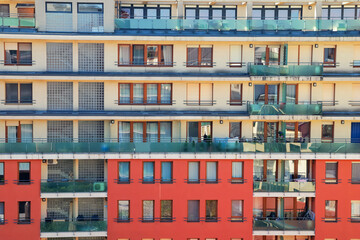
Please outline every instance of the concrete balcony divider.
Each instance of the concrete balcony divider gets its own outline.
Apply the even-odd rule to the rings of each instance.
[[[274,182],[276,181],[254,181],[254,189],[253,187],[254,192],[315,192],[315,182],[308,181],[299,179],[299,180],[295,182],[295,181],[288,182],[282,181]]]

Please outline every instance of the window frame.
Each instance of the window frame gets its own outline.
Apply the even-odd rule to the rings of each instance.
[[[68,13],[72,14],[73,13],[72,2],[45,2],[45,12],[48,13]],[[70,11],[49,11],[48,8],[48,4],[55,4],[53,3],[58,4],[69,4],[71,9]]]
[[[190,5],[184,5],[184,15],[185,19],[193,19],[186,16],[186,10],[189,9],[195,10],[195,19],[200,19],[199,9],[207,9],[209,12],[209,16],[207,20],[226,20],[226,9],[236,10],[235,11],[235,19],[237,19],[237,9],[236,5],[228,5],[230,6],[224,5],[223,4],[221,8],[213,8],[211,4],[207,7],[202,7],[205,5],[197,5],[194,7]],[[213,10],[216,9],[221,9],[222,11],[222,18],[220,19],[213,19]]]
[[[326,68],[336,68],[337,52],[337,45],[334,45],[336,46],[330,48],[328,47],[324,47],[323,56],[323,67]],[[326,62],[325,60],[326,56],[325,55],[325,50],[328,49],[334,49],[334,61],[332,62]]]
[[[200,172],[201,162],[199,161],[187,161],[187,183],[190,184],[199,184],[200,182],[201,177],[200,176],[201,170]],[[189,175],[190,167],[190,163],[193,162],[194,162],[198,164],[198,179],[195,181],[190,181]]]
[[[189,140],[190,140],[189,133],[189,123],[193,122],[197,122],[198,124],[198,142],[200,142],[204,141],[203,136],[201,136],[201,123],[210,123],[211,131],[211,138],[207,137],[209,138],[207,141],[210,141],[211,143],[213,136],[213,121],[187,121],[186,124],[186,134],[187,132],[186,137],[187,135],[186,139]]]
[[[168,184],[172,184],[174,181],[173,172],[173,168],[174,162],[172,161],[161,161],[160,164],[160,183]],[[163,166],[162,164],[164,163],[171,163],[171,179],[167,181],[165,180],[164,182],[162,174]]]
[[[238,140],[240,141],[240,140],[242,136],[242,121],[236,122],[230,121],[229,124],[229,138],[234,138],[232,137],[231,136],[231,125],[234,124],[239,124],[240,126],[240,135]]]
[[[6,214],[5,213],[5,201],[3,200],[1,201],[0,202],[1,204],[2,202],[3,208],[3,219],[0,218],[0,225],[4,225],[5,223]]]
[[[154,222],[155,220],[155,200],[149,200],[145,199],[143,200],[142,201],[142,222]],[[144,202],[146,201],[151,201],[152,203],[152,209],[153,207],[152,211],[153,209],[152,213],[153,211],[152,216],[153,218],[148,220],[146,219],[145,221],[144,216]]]
[[[339,163],[337,161],[334,161],[330,162],[325,162],[325,183],[328,184],[338,184],[339,182],[339,174],[338,176]],[[333,164],[336,163],[336,177],[334,178],[328,178],[326,177],[327,171],[326,165],[329,164]]]
[[[120,184],[129,184],[131,181],[131,162],[129,161],[118,161],[118,176],[117,183]],[[127,181],[122,181],[120,178],[120,164],[122,163],[128,163],[129,165],[129,169],[128,173],[129,177]]]
[[[154,161],[144,160],[146,161],[142,161],[142,184],[154,184],[156,180],[155,176],[157,175],[155,175],[156,171],[155,166],[155,161]],[[144,165],[145,167],[145,163],[153,163],[153,174],[152,178],[153,177],[152,181],[145,181],[145,175],[144,177],[145,170]]]
[[[243,46],[241,43],[240,47],[241,45],[241,57],[240,55],[241,62],[233,62],[230,60],[231,54],[231,46],[235,46],[240,44],[235,44],[237,45],[229,45],[229,67],[232,68],[242,68],[243,66]],[[242,92],[242,89],[241,90]]]
[[[104,3],[100,2],[78,2],[77,5],[77,13],[80,14],[88,14],[86,13],[91,14],[104,14]],[[93,5],[98,4],[102,5],[102,11],[100,12],[80,12],[79,9],[79,5],[81,5],[82,4],[88,4]]]
[[[232,199],[230,203],[231,205],[231,218],[230,218],[232,222],[243,222],[244,220],[244,200],[238,199]],[[233,216],[232,213],[233,212],[232,205],[233,201],[241,201],[241,216]]]
[[[137,6],[137,4],[130,4],[130,6],[121,6],[118,11],[118,18],[121,18],[121,9],[123,8],[127,8],[130,9],[130,14],[129,18],[122,18],[123,19],[136,19],[134,14],[134,10],[137,9],[142,9],[144,14],[142,19],[148,19],[147,12],[148,9],[155,9],[157,10],[157,14],[156,19],[162,19],[160,14],[162,9],[163,10],[166,9],[166,10],[170,10],[170,19],[172,19],[172,12],[171,5],[170,5],[167,7],[163,6],[163,4],[157,4],[157,6],[155,7],[147,7],[147,3],[142,6]]]
[[[232,176],[232,172],[231,175],[231,183],[244,183],[244,161],[243,161],[233,160],[235,161],[231,161],[231,171],[233,168],[233,163],[242,163],[242,177],[240,178],[235,178]]]
[[[203,46],[207,44],[199,44],[198,47],[198,64],[196,65],[190,65],[189,63],[188,48],[189,45],[186,46],[186,67],[193,67],[198,68],[196,67],[205,68],[212,68],[214,65],[214,53],[213,55],[214,49],[214,45],[211,45],[211,61],[210,65],[202,65],[201,55],[202,47],[200,46],[204,45]]]
[[[174,57],[174,45],[170,44],[118,44],[118,59],[117,66],[120,67],[173,67],[174,65],[174,61],[173,63]],[[136,46],[143,46],[144,50],[144,64],[134,64],[133,61],[133,47]],[[166,65],[165,63],[161,63],[161,51],[162,53],[161,47],[164,46],[171,46],[172,48],[172,55],[171,64]],[[149,46],[157,46],[157,48],[158,64],[148,64],[147,61],[147,47]],[[130,55],[129,64],[120,64],[120,47],[123,46],[127,46],[129,47]]]
[[[169,199],[171,200],[167,199],[163,199],[161,200],[160,201],[160,222],[172,222],[173,220],[173,200]],[[170,201],[171,203],[171,217],[169,218],[163,218],[162,215],[162,209],[163,201]]]
[[[359,164],[360,166],[360,162],[356,161],[352,162],[351,163],[351,178],[350,180],[352,184],[360,184],[360,178],[355,178],[354,180],[353,175],[353,164]]]
[[[18,162],[18,175],[17,180],[18,184],[23,185],[31,184],[31,162]],[[29,165],[29,179],[27,180],[20,180],[20,171],[24,171],[25,170],[20,170],[20,163],[28,163]]]
[[[211,200],[205,200],[205,218],[205,222],[218,222],[219,211],[218,206],[219,208],[219,201],[217,199],[213,200],[209,199]],[[216,201],[216,217],[209,217],[209,218],[206,216],[207,214],[206,215],[207,211],[207,205],[206,203],[209,201]]]
[[[23,201],[18,201],[18,215],[17,224],[29,224],[33,223],[31,221],[31,201]],[[20,218],[20,203],[25,203],[25,206],[27,202],[29,203],[29,219],[26,218],[26,217],[23,219]],[[26,214],[26,210],[24,209],[25,210],[25,214]]]
[[[359,211],[360,209],[360,201],[358,200],[352,200],[350,203],[350,221],[353,222],[359,223],[360,221],[360,213],[358,213],[358,216],[353,216],[352,213],[353,204],[356,203],[359,205]]]
[[[243,83],[230,83],[230,98],[229,100],[230,106],[242,106],[243,104],[242,105],[243,97]],[[234,85],[240,85],[240,99],[238,100],[232,101],[232,90],[231,86]]]
[[[219,162],[217,161],[206,161],[205,164],[206,162],[205,175],[205,183],[210,184],[215,184],[219,183]],[[216,180],[214,181],[208,180],[207,176],[208,170],[207,163],[215,163],[216,165]]]
[[[269,7],[265,5],[261,5],[259,6],[253,6],[252,10],[260,10],[261,12],[261,16],[259,20],[282,20],[280,19],[278,17],[279,9],[287,9],[285,8],[280,8],[277,6],[273,6],[274,12],[274,19],[265,19],[265,6],[267,7]],[[300,8],[295,8],[295,6],[291,7],[291,4],[288,9],[288,18],[283,20],[291,20],[291,11],[292,9],[296,10],[300,10],[300,19],[301,21],[304,17],[303,16],[303,5],[300,6]],[[258,18],[253,18],[256,19]]]
[[[17,137],[16,141],[17,143],[21,143],[22,142],[21,125],[22,125],[20,121],[17,127],[16,125],[17,129]],[[6,121],[5,123],[5,142],[8,143],[9,143],[8,128],[9,126],[6,125]],[[34,136],[33,129],[33,123],[31,124],[23,124],[26,125],[32,125],[32,142],[33,140],[33,134]]]
[[[130,222],[130,200],[117,200],[117,222]],[[122,201],[127,201],[128,203],[128,210],[127,208],[128,214],[128,219],[120,219],[120,215],[119,217],[120,212],[119,207],[119,202]]]
[[[171,123],[171,131],[170,129],[171,135],[171,140],[172,142],[173,134],[173,122],[171,121],[147,121],[143,122],[139,121],[118,121],[118,141],[120,140],[119,131],[119,127],[120,123],[125,122],[131,123],[130,124],[130,142],[134,142],[134,138],[133,125],[135,123],[142,123],[143,125],[143,142],[149,142],[146,135],[147,133],[147,123],[158,123],[158,141],[156,142],[161,142],[161,123],[163,122],[167,123]]]
[[[338,217],[338,200],[325,200],[325,216],[324,218],[325,222],[337,222],[338,220],[337,221]],[[326,214],[326,202],[330,202],[328,201],[334,201],[335,203],[335,217],[329,216]]]
[[[214,100],[214,83],[186,83],[186,100],[183,102],[188,106],[213,106],[215,103],[216,105],[216,100]],[[202,84],[211,84],[212,89],[211,90],[211,101],[210,99],[208,103],[207,101],[209,100],[202,100],[201,95]],[[199,89],[199,93],[198,100],[190,100],[189,97],[189,84],[197,84]],[[205,122],[207,121],[202,121]]]
[[[332,143],[334,142],[334,135],[335,125],[333,121],[332,124],[324,123],[322,123],[321,128],[321,142],[325,142]],[[324,125],[331,125],[332,127],[332,137],[330,138],[327,137],[323,137],[324,132],[323,129]]]
[[[187,222],[200,222],[201,217],[200,216],[201,201],[197,199],[188,199],[187,202]],[[198,219],[196,220],[189,220],[189,201],[196,201],[198,204],[198,209],[197,213]]]
[[[17,59],[18,63],[7,63],[6,52],[6,43],[15,43],[13,42],[4,42],[4,66],[32,66],[33,64],[33,59],[32,61],[33,55],[32,55],[33,53],[32,42],[15,42],[17,45]],[[20,59],[20,49],[19,51],[20,44],[30,44],[31,48],[31,63],[19,63]]]
[[[327,10],[327,17],[322,17],[322,19],[329,20],[337,19],[338,20],[355,19],[359,19],[360,17],[360,16],[356,15],[358,14],[359,7],[358,4],[353,5],[355,13],[354,14],[354,18],[345,18],[344,15],[344,9],[346,9],[345,5],[341,4],[341,7],[340,5],[336,7],[340,7],[341,11],[341,15],[340,19],[338,18],[332,18],[330,12],[331,14],[331,5],[326,5],[322,6],[321,10]],[[346,5],[349,6],[353,6],[351,5]],[[348,9],[350,9],[349,7]]]
[[[5,162],[0,161],[0,165],[2,165],[3,173],[0,178],[0,185],[4,185],[5,183]],[[2,176],[2,180],[1,178]]]
[[[173,83],[122,83],[118,83],[118,105],[165,105],[173,105]],[[157,84],[157,103],[148,103],[147,100],[147,85],[149,84]],[[133,94],[134,96],[133,88],[134,90],[134,84],[142,84],[143,86],[143,103],[134,103]],[[161,103],[161,88],[163,84],[169,84],[171,85],[170,102],[168,103]],[[124,85],[128,84],[130,87],[130,103],[121,103],[120,99],[121,97],[121,86],[122,84]]]
[[[33,93],[33,82],[6,82],[5,85],[5,105],[32,105],[34,104]],[[16,103],[8,102],[7,101],[7,97],[8,93],[7,88],[7,84],[17,84],[17,92],[18,96],[17,101]],[[31,102],[21,102],[21,85],[23,85],[24,84],[31,84]]]

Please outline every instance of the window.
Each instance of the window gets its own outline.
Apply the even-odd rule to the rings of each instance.
[[[72,3],[58,3],[54,2],[54,3],[47,2],[46,5],[46,12],[52,12],[67,13],[71,13],[72,11]]]
[[[279,127],[279,123],[277,122],[253,122],[253,138],[255,138],[259,141],[269,142],[276,141],[279,137],[279,130],[278,132]]]
[[[5,204],[4,202],[0,202],[0,224],[4,224],[5,222],[5,217],[4,212],[5,208]]]
[[[118,201],[118,220],[119,222],[124,221],[129,221],[130,219],[129,201],[127,200],[120,200],[122,201]]]
[[[19,163],[19,175],[18,182],[21,183],[30,183],[30,163],[28,162],[23,162]]]
[[[32,83],[6,83],[6,104],[31,104],[33,103],[32,92]]]
[[[187,127],[188,127],[187,136],[190,142],[194,142],[196,141],[200,142],[202,141],[207,142],[211,142],[212,136],[212,122],[188,122]]]
[[[9,17],[10,15],[10,9],[9,4],[0,4],[0,17]]]
[[[196,5],[197,6],[191,6],[187,5],[186,7],[185,5],[185,15],[186,19],[212,19],[216,20],[225,19],[236,19],[237,14],[237,10],[235,6],[210,6],[208,7]]]
[[[144,5],[142,6],[137,4],[135,5],[131,4],[128,5],[121,3],[121,6],[119,6],[118,18],[129,19],[170,19],[171,17],[171,6],[169,5]]]
[[[147,221],[152,222],[154,221],[154,201],[152,200],[144,200],[143,203],[143,221]]]
[[[213,46],[211,45],[188,45],[187,48],[187,59],[186,66],[189,67],[212,67],[213,65]]]
[[[5,43],[5,65],[32,65],[32,44],[30,43]]]
[[[243,175],[243,162],[232,162],[232,173],[231,182],[234,183],[242,183],[244,182]]]
[[[23,142],[26,143],[32,142],[33,132],[33,125],[29,123],[30,124],[27,124],[15,121],[8,121],[10,122],[6,122],[6,141],[9,143]]]
[[[170,142],[172,137],[172,122],[119,122],[119,142]]]
[[[101,3],[78,3],[78,13],[102,13],[103,11],[103,4]]]
[[[199,178],[200,172],[200,162],[189,162],[188,165],[188,183],[199,183],[200,181],[200,176]]]
[[[122,44],[118,46],[118,66],[164,66],[173,67],[173,45],[122,45]]]
[[[172,183],[173,181],[173,173],[172,169],[173,167],[173,163],[171,162],[161,162],[161,182],[164,183]]]
[[[309,142],[310,140],[310,122],[286,122],[285,125],[285,138],[287,141],[294,142]]]
[[[119,162],[119,176],[118,183],[130,183],[130,162]]]
[[[200,201],[198,200],[188,200],[188,214],[187,221],[190,222],[198,222],[200,221],[199,212]]]
[[[18,203],[18,214],[19,212],[18,219],[18,223],[21,224],[30,224],[31,222],[30,210],[31,208],[31,202],[29,201],[22,201]]]
[[[353,19],[357,19],[360,17],[358,12],[359,10],[359,6],[357,5],[326,5],[322,7],[322,18],[325,19],[343,19],[348,20]]]
[[[154,175],[154,162],[143,162],[143,183],[154,183],[155,180]]]
[[[127,83],[129,84],[119,83],[119,100],[118,105],[130,105],[135,104],[139,105],[150,104],[157,104],[172,105],[172,84],[148,84],[150,83],[143,84],[139,84]]]
[[[232,200],[231,202],[232,204],[231,221],[243,221],[243,200]]]
[[[337,46],[329,48],[329,47],[324,48],[324,67],[336,67],[336,47]]]
[[[230,105],[242,105],[242,84],[230,84]]]
[[[335,89],[336,85],[332,83],[328,83],[326,84],[322,84],[322,105],[325,106],[334,106],[336,102],[335,99]]]
[[[161,214],[160,221],[165,222],[171,222],[172,220],[172,200],[161,200]]]
[[[322,124],[322,137],[321,139],[323,143],[329,143],[333,142],[334,138],[334,124],[332,123],[324,123],[326,124]]]
[[[253,13],[252,15],[253,19],[270,20],[279,20],[302,19],[302,6],[297,6],[291,5],[293,6],[254,6],[253,9]]]
[[[216,200],[206,200],[206,216],[205,221],[209,222],[216,221],[217,221],[217,207],[218,201]]]
[[[351,221],[353,221],[360,222],[360,201],[358,200],[353,200],[355,201],[351,201]],[[0,213],[1,215],[1,211],[0,209]]]
[[[337,200],[326,200],[325,203],[325,221],[337,221]]]
[[[242,45],[230,45],[230,49],[229,47],[230,52],[230,56],[229,67],[242,67],[242,49],[243,49]]]
[[[273,46],[269,45],[258,45],[253,48],[255,48],[254,55],[254,64],[257,65],[280,65],[280,57],[281,47],[278,45]]]
[[[337,183],[338,181],[338,163],[336,162],[328,162],[326,163],[325,164],[326,172],[325,179],[325,183]]]
[[[230,122],[229,125],[229,137],[232,138],[236,138],[238,140],[242,139],[241,138],[241,122]]]
[[[280,85],[278,84],[274,85],[264,84],[256,84],[254,87],[254,100],[255,104],[275,104],[279,103],[279,95]]]
[[[198,105],[207,106],[212,106],[215,102],[213,99],[213,84],[209,83],[188,83],[187,86],[187,99],[185,103],[189,106],[200,106]]]
[[[217,171],[217,162],[206,162],[206,182],[209,183],[216,183],[218,182]]]
[[[352,165],[352,176],[351,183],[355,183],[360,184],[360,162],[353,162]],[[1,179],[1,164],[0,166],[0,181]]]
[[[4,172],[4,163],[2,162],[0,162],[0,185],[5,183]]]

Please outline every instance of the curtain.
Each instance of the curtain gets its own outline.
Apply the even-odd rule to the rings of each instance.
[[[17,141],[17,128],[19,127],[15,126],[7,126],[7,139],[8,137],[7,142],[10,143],[16,143]]]
[[[188,181],[190,182],[192,181],[196,182],[199,181],[199,162],[189,162],[188,168],[189,166],[188,173],[189,177]]]
[[[158,142],[158,123],[156,122],[148,122],[147,125],[147,129],[146,134],[147,142]]]
[[[243,210],[242,204],[242,200],[232,200],[232,215],[230,216],[235,217],[242,217],[242,208]]]
[[[124,45],[119,47],[119,65],[129,65],[130,63],[130,46]]]
[[[360,220],[360,201],[351,201],[351,218],[357,218],[357,220]]]
[[[337,163],[326,163],[326,178],[337,178]]]
[[[119,165],[119,181],[122,182],[128,182],[130,180],[129,177],[129,167],[130,163],[128,162],[120,162]]]
[[[230,100],[233,104],[233,102],[240,102],[241,100],[241,89],[242,85],[240,84],[232,84],[230,85],[231,91],[231,98]]]
[[[188,200],[188,221],[199,221],[199,200]]]
[[[243,166],[243,162],[232,162],[232,178],[242,178]]]
[[[143,169],[143,181],[146,182],[153,182],[154,180],[154,162],[144,162]]]
[[[118,216],[120,220],[128,220],[129,218],[129,201],[118,201],[118,208],[119,216]]]
[[[360,181],[360,163],[352,163],[352,180],[359,181]]]
[[[194,66],[195,66],[199,65],[198,58],[199,51],[198,47],[194,48],[196,47],[188,47],[187,50],[187,65]]]
[[[130,122],[119,122],[119,142],[130,142]]]
[[[158,89],[158,85],[156,84],[147,84],[147,103],[150,104],[157,104]]]
[[[158,46],[147,46],[147,65],[158,65],[158,57],[159,59],[158,52]]]
[[[143,220],[147,220],[149,221],[154,220],[154,201],[150,201],[147,200],[143,201]]]
[[[160,142],[171,142],[172,132],[171,133],[172,127],[172,123],[170,122],[161,122],[160,125]]]
[[[32,142],[33,132],[32,133],[33,129],[33,125],[31,124],[21,124],[21,142]]]
[[[241,123],[239,122],[231,122],[230,125],[230,138],[239,138],[240,140],[241,136],[240,137],[241,130]]]
[[[127,103],[128,104],[132,103],[130,101],[130,84],[120,84],[120,99],[119,99],[121,104]]]
[[[206,173],[206,180],[209,181],[217,181],[217,163],[215,162],[207,162],[206,165],[207,166]]]
[[[172,180],[172,162],[162,162],[161,165],[161,181],[164,182],[171,182]]]
[[[143,104],[144,100],[144,88],[143,84],[133,84],[133,103],[136,104]]]
[[[201,47],[201,65],[204,66],[204,65],[207,66],[212,65],[212,47]]]
[[[213,219],[217,217],[217,200],[206,200],[206,218],[211,219]]]
[[[171,95],[172,89],[171,84],[161,84],[161,104],[171,104]]]
[[[144,46],[140,45],[134,45],[133,48],[133,64],[136,65],[144,65]]]
[[[32,44],[30,43],[19,43],[19,63],[22,64],[31,64],[32,62]]]
[[[162,53],[163,57],[162,55],[164,65],[170,65],[174,64],[172,63],[173,55],[172,57],[173,51],[173,47],[171,46],[162,46]]]
[[[133,142],[143,142],[143,123],[133,123]]]

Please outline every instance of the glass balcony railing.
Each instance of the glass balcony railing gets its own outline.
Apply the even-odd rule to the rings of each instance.
[[[41,185],[41,192],[44,193],[69,193],[82,192],[80,193],[87,192],[106,192],[107,190],[107,184],[106,182],[94,181],[84,180],[62,181],[42,180]]]
[[[316,104],[308,103],[297,103],[299,104],[291,103],[270,104],[258,103],[254,103],[248,102],[248,113],[251,115],[321,115],[322,113],[322,104],[320,103],[314,103]]]
[[[128,30],[133,29],[137,30],[144,29],[169,30],[205,30],[228,31],[254,31],[258,30],[279,31],[283,30],[288,31],[360,31],[360,19],[316,19],[312,18],[296,19],[286,19],[274,20],[268,19],[264,20],[258,19],[211,19],[184,19],[180,18],[164,19],[127,19],[117,18],[115,21],[115,28],[119,30]]]
[[[311,142],[299,141],[293,141],[285,139],[264,142],[260,140],[246,139],[210,138],[203,141],[194,141],[186,139],[172,139],[166,142],[47,142],[15,143],[0,143],[0,153],[7,154],[21,153],[23,154],[46,153],[137,153],[175,152],[190,152],[194,153],[223,152],[235,153],[239,152],[250,153],[344,153],[360,153],[360,143],[353,142],[349,139],[334,139],[334,142],[321,142],[321,139],[311,139]]]
[[[291,182],[281,181],[276,182],[274,181],[254,181],[254,186],[253,188],[254,192],[315,192],[315,182],[308,181],[306,180],[299,179],[296,181]]]
[[[94,232],[107,231],[107,221],[103,219],[99,220],[87,221],[74,221],[60,220],[42,221],[41,224],[41,232],[45,233],[45,232],[49,233],[56,232]]]
[[[0,16],[0,28],[35,28],[35,19],[34,17],[29,15],[29,16],[22,14],[23,15],[17,14],[11,14],[7,16]]]
[[[248,71],[250,76],[319,76],[323,75],[323,67],[322,63],[289,63],[286,65],[262,65],[258,63],[248,63]]]
[[[278,219],[270,220],[267,218],[255,218],[253,224],[253,230],[256,231],[310,231],[314,231],[315,229],[315,221],[313,220],[295,218],[285,219]]]

